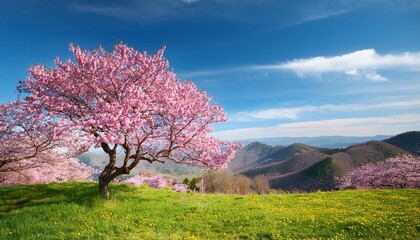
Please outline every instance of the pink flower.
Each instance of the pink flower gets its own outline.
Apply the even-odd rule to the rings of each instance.
[[[339,188],[342,189],[348,188],[363,189],[388,188],[420,188],[420,158],[412,155],[403,155],[395,157],[380,162],[367,164],[356,169],[348,173],[341,178],[337,179],[340,183]]]

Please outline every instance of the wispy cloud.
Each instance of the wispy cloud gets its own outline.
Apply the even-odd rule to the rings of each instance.
[[[275,29],[282,28],[288,28],[300,25],[306,23],[316,21],[333,17],[348,13],[354,10],[354,6],[347,6],[341,5],[332,7],[323,4],[317,6],[317,8],[299,8],[295,10],[296,14],[292,18],[287,21],[281,22],[279,26],[275,27]]]
[[[407,52],[399,54],[386,54],[382,55],[377,53],[374,49],[365,49],[341,55],[327,57],[323,56],[301,59],[296,59],[275,64],[259,65],[253,65],[231,68],[227,68],[190,72],[182,74],[185,77],[189,78],[237,73],[238,72],[258,72],[281,71],[291,71],[301,78],[313,76],[321,77],[330,74],[339,74],[342,78],[349,77],[347,78],[361,79],[378,82],[390,80],[389,78],[378,73],[378,71],[409,72],[420,72],[420,52]]]
[[[325,19],[328,18],[344,14],[352,11],[352,9],[351,8],[348,8],[344,9],[336,9],[328,11],[326,10],[320,10],[305,14],[307,15],[303,17],[295,24],[301,24],[307,22]]]
[[[69,8],[74,11],[82,12],[100,15],[117,19],[134,22],[145,24],[149,23],[153,23],[170,20],[174,18],[184,17],[187,13],[187,6],[199,0],[186,0],[174,1],[170,0],[152,1],[144,1],[124,0],[117,4],[112,3],[104,4],[98,4],[94,2],[88,3],[78,3],[69,5]]]
[[[288,108],[274,108],[255,111],[241,112],[236,113],[230,116],[230,121],[237,122],[245,122],[267,120],[295,119],[301,114],[312,112],[350,112],[354,113],[358,111],[375,110],[385,109],[389,110],[396,109],[420,109],[420,100],[414,99],[416,100],[396,101],[384,102],[380,103],[366,104],[326,104],[318,106],[308,105],[298,107]]]
[[[328,18],[346,13],[352,11],[357,6],[353,3],[339,2],[333,4],[327,1],[308,1],[296,3],[292,1],[287,2],[272,0],[259,1],[251,0],[243,0],[239,1],[231,0],[208,0],[204,1],[196,0],[170,0],[148,1],[123,0],[117,4],[102,2],[98,3],[93,1],[88,3],[82,2],[77,2],[71,5],[71,9],[82,12],[86,12],[136,22],[158,22],[176,19],[204,18],[213,19],[220,19],[242,23],[247,23],[258,24],[260,29],[271,31],[278,29],[300,25],[305,23]]]
[[[72,6],[72,9],[82,12],[92,13],[94,14],[112,17],[121,19],[126,20],[132,20],[134,15],[135,11],[132,9],[117,7],[104,7],[92,6],[82,5],[78,5],[76,6]]]
[[[274,108],[262,110],[255,111],[241,112],[234,114],[228,119],[231,121],[238,122],[257,121],[261,120],[284,119],[295,119],[299,114],[303,112],[316,111],[317,107],[311,106],[306,106],[291,108]]]
[[[228,140],[240,140],[258,138],[263,138],[283,136],[294,137],[328,136],[338,135],[349,136],[368,136],[384,134],[391,135],[398,134],[398,133],[420,129],[420,114],[408,114],[404,115],[398,115],[379,117],[353,118],[334,119],[326,120],[301,122],[282,124],[271,127],[244,128],[240,129],[228,130],[215,132],[213,135],[221,139]]]
[[[420,52],[408,52],[401,54],[392,54],[380,55],[373,49],[365,49],[342,55],[329,57],[321,56],[304,59],[297,59],[283,63],[271,65],[256,66],[255,69],[274,70],[289,70],[295,72],[298,76],[303,77],[310,75],[319,75],[331,73],[338,73],[356,77],[364,78],[373,81],[384,81],[388,79],[376,72],[379,70],[383,70],[414,71],[420,71]]]
[[[188,4],[189,4],[200,1],[198,0],[182,0],[180,1]]]

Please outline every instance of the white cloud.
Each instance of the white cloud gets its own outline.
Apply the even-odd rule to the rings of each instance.
[[[183,2],[189,4],[200,1],[198,0],[180,0]]]
[[[367,79],[374,81],[387,81],[388,79],[376,73],[376,71],[374,71],[369,73],[368,73],[365,75]]]
[[[404,72],[420,72],[420,52],[407,52],[400,54],[390,54],[380,55],[373,49],[366,49],[338,56],[328,57],[321,56],[304,59],[297,59],[277,64],[265,65],[253,65],[230,68],[226,68],[191,72],[181,74],[183,78],[190,78],[238,73],[251,72],[286,71],[293,71],[298,77],[315,76],[321,76],[324,74],[341,74],[350,78],[363,79],[380,82],[390,80],[377,72],[383,70],[399,73]]]
[[[396,101],[384,102],[380,103],[364,104],[326,104],[318,106],[309,105],[297,107],[289,108],[274,108],[255,111],[243,112],[239,112],[229,117],[229,120],[235,122],[244,122],[264,120],[289,119],[296,119],[301,114],[311,112],[350,112],[371,110],[386,109],[400,109],[415,108],[420,109],[420,100],[414,99],[415,100]]]
[[[354,69],[346,71],[345,70],[345,74],[349,75],[358,76],[359,74],[357,70],[358,69]]]
[[[126,21],[130,21],[143,24],[172,20],[177,19],[186,15],[186,4],[190,4],[197,0],[174,1],[172,0],[148,1],[143,1],[127,0],[120,4],[114,2],[97,4],[92,1],[85,3],[75,3],[69,4],[69,8],[74,11],[82,12],[100,15]]]
[[[283,124],[271,127],[265,127],[247,128],[221,131],[215,132],[213,135],[218,138],[225,140],[240,140],[257,138],[280,137],[278,136],[299,137],[324,136],[342,135],[345,136],[368,136],[384,134],[388,135],[392,135],[408,131],[416,130],[420,130],[420,114],[409,114],[405,115],[401,115],[381,117],[353,118],[335,119],[315,121],[300,122]]]
[[[337,9],[332,8],[330,9],[312,9],[308,11],[308,9],[302,8],[304,9],[299,9],[299,13],[297,15],[301,16],[294,21],[296,22],[288,22],[290,23],[284,25],[282,28],[295,26],[309,22],[325,19],[332,17],[341,15],[352,11],[354,7],[343,6],[341,6]],[[327,6],[322,6],[325,7]]]
[[[401,54],[392,54],[380,55],[373,49],[366,49],[338,56],[328,57],[321,56],[304,59],[296,59],[288,62],[272,65],[256,66],[255,69],[280,70],[290,70],[294,72],[299,76],[315,75],[319,75],[331,73],[340,73],[353,76],[360,76],[373,81],[385,81],[387,78],[377,73],[377,70],[381,70],[416,71],[420,71],[420,52],[408,52]]]
[[[287,108],[275,108],[263,110],[246,112],[240,112],[233,115],[228,119],[231,121],[243,122],[250,121],[260,120],[281,119],[295,119],[300,113],[305,112],[312,111],[316,110],[316,107],[310,106],[301,106],[303,107]]]

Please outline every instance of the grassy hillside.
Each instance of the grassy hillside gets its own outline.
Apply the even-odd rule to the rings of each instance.
[[[239,196],[235,195],[207,195],[175,193],[168,189],[156,190],[145,187],[140,188],[124,185],[111,185],[112,200],[105,201],[98,197],[96,183],[65,183],[58,184],[27,186],[17,186],[0,188],[0,239],[274,239],[301,238],[323,239],[327,238],[344,239],[420,239],[420,190],[393,190],[324,192],[296,195]]]
[[[249,177],[255,177],[256,175],[263,174],[269,176],[277,176],[282,174],[286,174],[300,171],[324,159],[327,155],[315,151],[296,153],[285,160],[280,161],[258,166],[253,169],[248,170],[243,172],[242,173]]]
[[[289,146],[277,150],[261,159],[261,164],[270,164],[270,163],[282,161],[292,157],[297,154],[299,154],[318,151],[318,150],[312,147],[300,143],[296,143]]]
[[[410,131],[412,132],[408,132],[397,135],[386,140],[383,140],[386,142],[393,145],[405,150],[413,154],[420,156],[420,131]]]
[[[347,171],[351,170],[356,167],[364,165],[368,163],[382,161],[388,158],[407,153],[407,152],[395,146],[382,141],[371,141],[361,144],[354,145],[350,147],[343,150],[344,155],[339,153],[336,153],[331,156],[336,159],[338,162],[342,164],[343,170]],[[344,166],[350,166],[348,167],[343,167]]]
[[[335,189],[337,184],[334,178],[335,176],[339,175],[339,173],[336,164],[336,160],[330,157],[324,159],[301,171],[295,172],[281,176],[270,177],[270,183],[273,188],[277,188],[287,190],[295,190],[312,191],[316,189],[324,190],[328,190]]]

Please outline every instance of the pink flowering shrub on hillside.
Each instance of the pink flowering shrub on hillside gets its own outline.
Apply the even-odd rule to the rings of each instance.
[[[138,186],[145,184],[149,185],[150,187],[158,189],[163,188],[169,185],[170,184],[168,180],[166,180],[163,176],[159,175],[150,176],[136,175],[136,176],[128,178],[128,179],[121,181],[124,183],[130,184]]]
[[[172,186],[172,190],[176,192],[189,192],[190,190],[188,186],[186,184],[182,183],[176,183]]]
[[[0,175],[0,186],[14,185],[19,184],[32,184],[45,183],[58,182],[81,181],[93,181],[92,176],[99,172],[93,168],[81,162],[75,158],[68,158],[64,159],[57,159],[53,162],[48,163],[44,163],[35,167],[22,170],[18,172],[12,172],[4,173]]]
[[[362,166],[348,173],[343,177],[338,179],[339,184],[338,189],[344,189],[350,188],[355,189],[369,189],[386,188],[390,189],[403,188],[420,188],[420,158],[412,155],[404,155],[387,159],[387,160]]]

